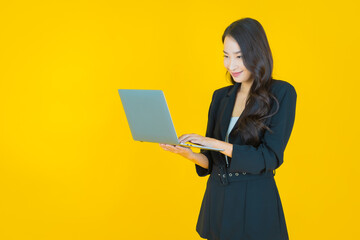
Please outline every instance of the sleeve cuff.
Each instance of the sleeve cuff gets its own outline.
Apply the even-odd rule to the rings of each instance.
[[[258,155],[262,153],[260,152],[254,147],[250,145],[243,145],[233,144],[233,149],[231,161],[230,166],[230,170],[235,171],[239,171],[248,172],[253,174],[257,174],[261,173],[264,170],[265,166],[264,159],[261,154],[261,156]],[[251,158],[251,161],[247,160]]]
[[[207,169],[200,166],[196,164],[195,165],[197,174],[202,177],[207,175],[211,173],[212,171],[212,161],[210,151],[208,150],[201,149],[200,152],[201,153],[207,157],[209,162],[209,168]]]

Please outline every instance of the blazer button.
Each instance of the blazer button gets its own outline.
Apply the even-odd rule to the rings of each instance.
[[[244,175],[246,175],[246,172],[241,173]]]
[[[232,173],[229,173],[230,178],[232,175]]]
[[[225,176],[227,175],[223,174],[223,178],[225,178]]]
[[[234,174],[237,176],[239,176],[239,173],[237,172]]]

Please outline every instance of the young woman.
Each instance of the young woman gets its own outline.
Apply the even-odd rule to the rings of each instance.
[[[222,149],[225,151],[202,150],[197,154],[189,148],[164,144],[159,144],[163,149],[179,154],[195,163],[196,171],[199,176],[205,176],[210,174],[202,203],[196,228],[201,237],[211,240],[285,240],[289,239],[282,205],[274,177],[276,169],[280,167],[284,160],[284,152],[294,125],[297,94],[293,86],[285,81],[272,79],[273,61],[272,56],[265,32],[261,24],[256,19],[244,18],[234,22],[227,27],[222,37],[222,41],[224,45],[224,64],[232,84],[214,91],[208,114],[208,123],[205,137],[198,134],[185,134],[179,137],[180,142],[189,142]]]

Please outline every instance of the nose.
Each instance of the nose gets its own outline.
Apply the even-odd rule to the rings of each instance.
[[[229,69],[232,73],[236,68],[236,61],[234,60],[233,62],[230,58],[229,63]]]

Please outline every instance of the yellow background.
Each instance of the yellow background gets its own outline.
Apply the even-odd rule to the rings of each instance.
[[[357,239],[359,235],[359,124],[359,8],[355,1],[193,1],[101,1],[2,1],[0,5],[0,233],[0,239],[201,239],[195,231],[196,223],[207,179],[196,176],[194,164],[188,160],[161,149],[157,144],[133,142],[117,90],[119,88],[162,89],[165,93],[178,135],[189,133],[205,134],[208,110],[213,90],[230,84],[225,79],[221,38],[223,32],[230,23],[244,17],[251,17],[260,21],[265,29],[274,57],[274,78],[290,82],[297,89],[298,98],[295,125],[285,153],[284,163],[277,171],[275,177],[283,205],[290,239]]]

